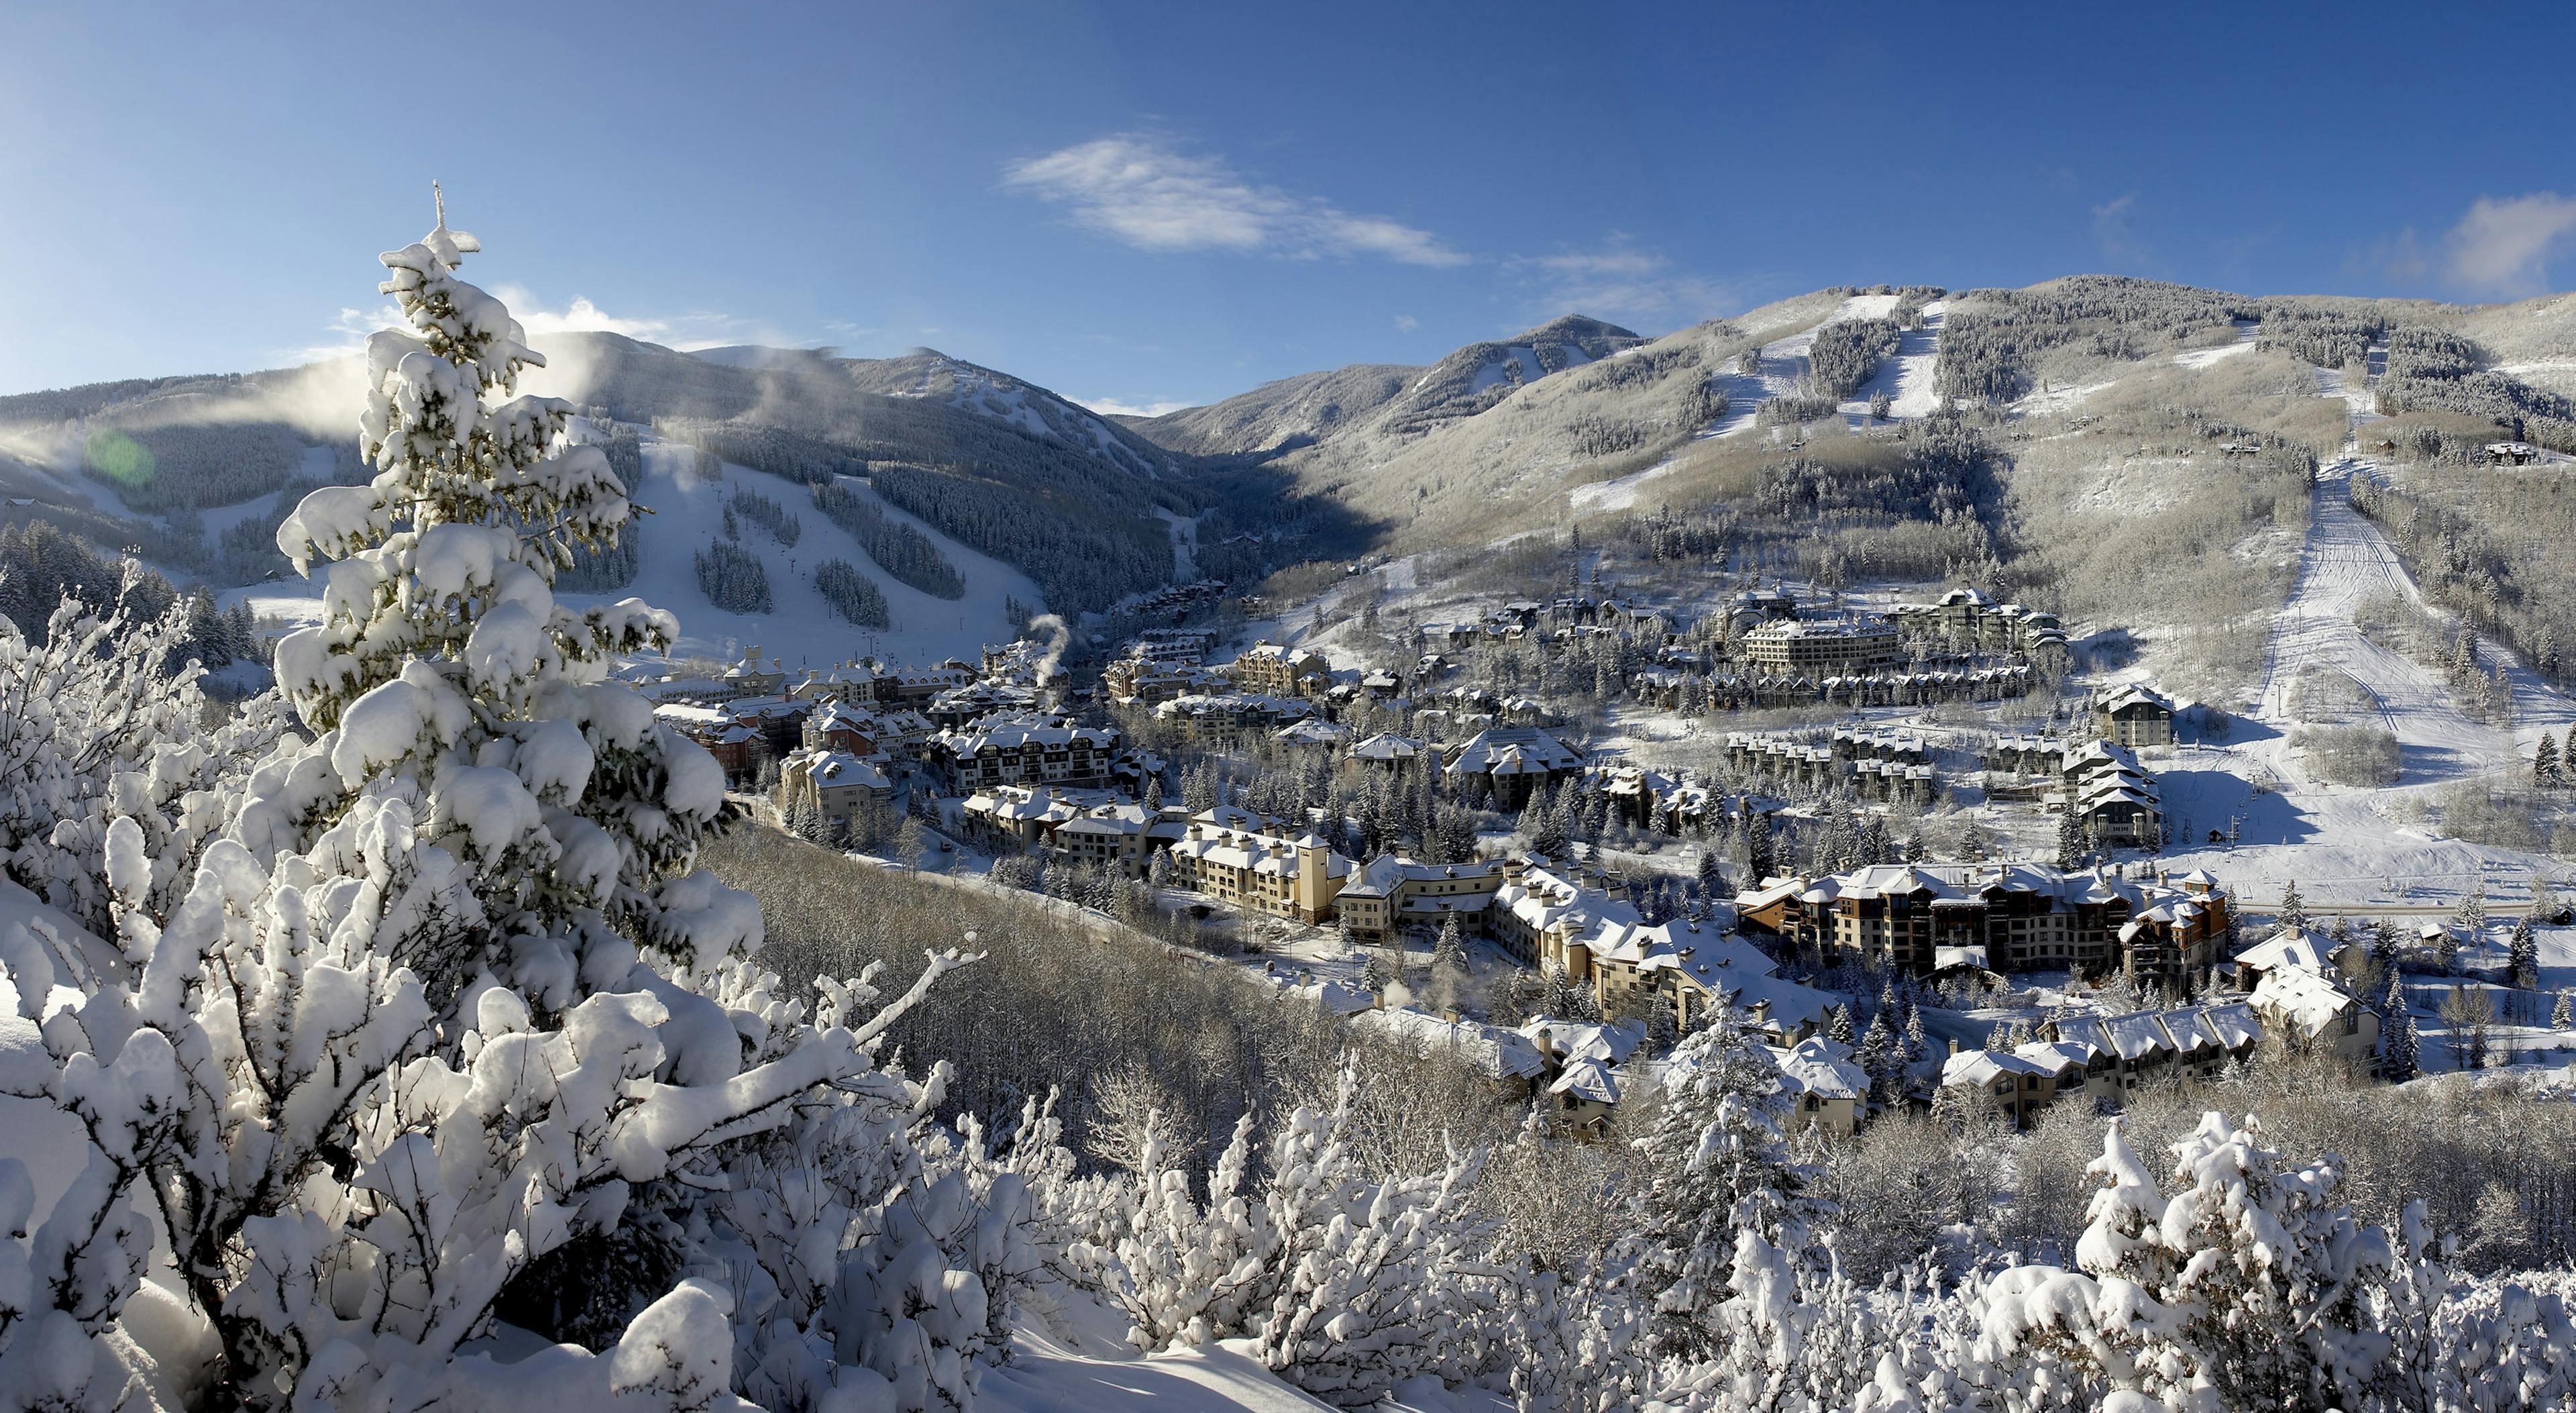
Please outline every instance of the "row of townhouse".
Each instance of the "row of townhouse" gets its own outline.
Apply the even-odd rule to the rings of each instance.
[[[1891,619],[1908,635],[1933,637],[1962,646],[2029,653],[2052,647],[2062,649],[2067,640],[2058,616],[2010,603],[1999,603],[1976,588],[1955,588],[1931,603],[1898,604],[1891,611]]]
[[[2100,869],[2069,873],[2037,865],[1914,864],[1874,866],[1820,878],[1780,878],[1741,893],[1736,900],[1739,925],[1826,961],[1894,967],[1917,976],[1961,966],[1990,971],[2067,970],[2093,977],[2118,972],[2138,981],[2185,985],[2215,965],[2227,925],[2229,901],[2213,877],[2198,871],[2173,882],[2128,879]]]
[[[2015,775],[2041,775],[2061,772],[2067,751],[2066,742],[2048,733],[1994,734],[1979,741],[1976,748],[1977,761],[1985,771]]]
[[[1096,787],[1108,785],[1114,776],[1120,735],[1113,726],[1077,726],[1067,717],[1043,712],[986,717],[964,728],[941,731],[930,739],[928,754],[946,770],[954,787],[969,792],[996,785],[1035,784]]]
[[[1886,671],[1851,674],[1774,674],[1714,675],[1708,679],[1709,700],[1718,711],[1821,703],[1852,707],[1925,705],[1953,701],[2000,701],[2028,695],[2034,678],[2027,663],[1975,667]]]
[[[1938,790],[1938,777],[1919,740],[1903,738],[1881,741],[1861,739],[1848,732],[1837,732],[1830,742],[1811,741],[1779,733],[1729,733],[1725,740],[1726,757],[1731,768],[1800,789],[1828,788],[1848,784],[1861,799],[1928,804]]]
[[[979,679],[976,667],[953,657],[931,666],[897,669],[865,659],[807,674],[788,691],[799,699],[920,708],[944,692],[970,685]]]
[[[1908,732],[1847,728],[1837,728],[1831,733],[1830,744],[1837,758],[1849,760],[1873,760],[1901,764],[1929,764],[1932,758],[1930,746],[1922,736]]]
[[[2080,1097],[2097,1108],[2123,1108],[2141,1088],[2174,1078],[2205,1080],[2218,1076],[2230,1062],[2246,1063],[2266,1032],[2278,1032],[2288,1048],[2338,1059],[2356,1073],[2366,1068],[2377,1047],[2378,1017],[2343,987],[2339,973],[2287,966],[2270,969],[2243,1000],[2109,1016],[2056,1017],[2041,1023],[2033,1041],[2007,1050],[1955,1051],[1942,1062],[1937,1083],[1990,1104],[2017,1126],[2027,1126],[2041,1110],[2061,1099]]]

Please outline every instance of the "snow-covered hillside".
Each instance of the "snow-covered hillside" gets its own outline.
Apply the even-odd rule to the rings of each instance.
[[[1042,607],[1044,597],[1024,573],[954,542],[930,525],[884,502],[863,479],[842,477],[842,484],[877,505],[890,519],[920,531],[959,569],[967,588],[962,600],[943,600],[899,582],[868,558],[855,539],[814,510],[792,484],[737,466],[726,466],[721,482],[697,476],[693,452],[656,440],[645,443],[645,476],[632,498],[655,513],[639,520],[642,551],[633,583],[610,594],[563,594],[564,602],[581,607],[634,596],[679,615],[683,655],[733,656],[755,645],[792,665],[819,666],[865,655],[895,662],[930,662],[957,655],[973,657],[982,646],[1015,638],[1005,599]],[[736,485],[784,503],[803,523],[797,545],[784,548],[756,525],[743,524],[740,545],[763,562],[772,592],[772,613],[738,614],[713,607],[697,585],[693,556],[710,542]],[[883,632],[859,627],[838,616],[813,586],[814,567],[838,557],[876,584],[886,598],[892,626]],[[287,581],[232,591],[225,601],[248,600],[260,615],[301,623],[319,618],[318,586]]]
[[[1025,434],[1061,444],[1140,475],[1158,479],[1169,466],[1171,457],[1087,409],[1021,379],[926,349],[896,359],[849,360],[843,366],[853,384],[865,391],[932,402],[1001,423]]]
[[[1769,398],[1801,395],[1809,383],[1811,346],[1820,329],[1851,319],[1887,317],[1897,305],[1899,295],[1852,295],[1822,321],[1762,348],[1761,367],[1752,374],[1729,369],[1714,376],[1711,383],[1728,398],[1728,415],[1699,433],[1697,440],[1738,437],[1753,431],[1761,403]],[[1939,406],[1932,384],[1944,301],[1925,305],[1923,327],[1901,332],[1898,350],[1839,409],[1848,426],[1869,425],[1872,401],[1882,390],[1891,397],[1893,418],[1929,417]],[[1687,454],[1687,447],[1657,464],[1617,478],[1575,487],[1569,493],[1569,506],[1576,514],[1597,514],[1634,508],[1642,490],[1675,471]]]

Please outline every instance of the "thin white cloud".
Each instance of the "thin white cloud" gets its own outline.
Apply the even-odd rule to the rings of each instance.
[[[1181,401],[1160,401],[1132,402],[1117,398],[1075,398],[1070,400],[1095,413],[1106,416],[1158,417],[1197,404]]]
[[[2576,196],[2538,192],[2513,198],[2481,198],[2473,204],[2447,238],[2446,273],[2453,284],[2472,291],[2514,297],[2528,296],[2549,290],[2548,265],[2576,233]]]
[[[1751,283],[1716,278],[1678,268],[1662,251],[1640,247],[1626,234],[1613,232],[1599,249],[1565,251],[1512,261],[1534,287],[1534,313],[1547,316],[1576,312],[1635,326],[1679,326],[1725,315],[1750,304]]]
[[[1394,315],[1393,323],[1400,332],[1412,332],[1418,329],[1420,325],[1419,319],[1409,314]]]
[[[2148,259],[2148,251],[2137,242],[2134,233],[2133,214],[2138,196],[2132,192],[2091,208],[2093,235],[2103,255],[2115,261],[2139,262]]]
[[[1185,152],[1152,135],[1121,133],[1004,165],[1003,186],[1068,208],[1074,223],[1144,250],[1270,253],[1292,257],[1369,256],[1422,266],[1455,266],[1471,259],[1431,233],[1387,217],[1349,213],[1322,197],[1298,194],[1247,180],[1218,157]]]
[[[726,314],[705,312],[660,317],[619,315],[603,309],[586,296],[576,296],[562,309],[549,309],[525,287],[504,284],[493,288],[540,353],[549,337],[570,332],[606,332],[687,351],[741,344],[797,347],[804,341],[761,325]],[[380,329],[404,327],[399,311],[390,302],[369,309],[342,308],[312,344],[281,351],[279,356],[292,367],[354,355],[363,349],[367,336]]]

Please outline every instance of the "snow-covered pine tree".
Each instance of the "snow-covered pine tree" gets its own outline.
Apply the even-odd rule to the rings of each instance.
[[[1746,847],[1748,876],[1756,881],[1765,880],[1772,876],[1777,864],[1772,830],[1768,813],[1756,810],[1746,824]]]
[[[145,1399],[120,1324],[152,1248],[128,1198],[152,1200],[188,1307],[157,1295],[145,1335],[198,1329],[183,1400],[224,1394],[256,1407],[367,1406],[397,1388],[409,1407],[492,1408],[516,1401],[537,1369],[455,1358],[511,1283],[577,1235],[615,1228],[640,1187],[691,1167],[684,1193],[728,1189],[719,1158],[789,1125],[828,1124],[860,1205],[881,1203],[913,1164],[907,1137],[937,1093],[874,1066],[878,1038],[959,956],[934,957],[908,995],[866,1017],[872,985],[828,982],[812,1013],[738,959],[760,940],[758,907],[693,867],[697,843],[723,811],[722,773],[701,750],[657,727],[642,700],[602,680],[606,655],[668,642],[670,618],[633,601],[579,616],[556,607],[546,581],[580,543],[612,542],[628,506],[600,452],[564,441],[562,403],[481,401],[532,358],[501,305],[451,274],[474,241],[442,223],[424,241],[382,257],[412,329],[372,338],[362,444],[380,470],[373,484],[315,492],[279,531],[298,564],[333,555],[322,622],[280,645],[277,674],[317,737],[264,761],[165,911],[154,830],[127,812],[106,822],[102,871],[115,937],[0,938],[0,960],[28,1021],[52,1011],[18,1092],[48,1094],[90,1134],[88,1172],[33,1236],[48,1278],[28,1319],[0,1330],[0,1367],[44,1361],[39,1401],[80,1408]],[[631,1290],[643,1310],[616,1353],[549,1355],[550,1398],[602,1398],[684,1356],[693,1407],[714,1406],[731,1377],[727,1295]],[[846,1362],[900,1385],[909,1355],[846,1346]],[[847,1300],[820,1328],[852,1330],[888,1307]],[[861,1264],[897,1254],[853,1227]],[[898,1309],[924,1359],[939,1339]],[[46,999],[65,985],[86,997],[76,1013]],[[981,1329],[947,1346],[973,1356]],[[915,1314],[957,1314],[943,1296]]]
[[[2551,1028],[2562,1031],[2576,1028],[2576,989],[2563,988],[2558,992],[2551,1018]]]
[[[1673,1051],[1666,1072],[1664,1095],[1648,1133],[1636,1141],[1638,1184],[1636,1234],[1628,1244],[1640,1297],[1652,1304],[1651,1343],[1669,1356],[1707,1360],[1719,1351],[1714,1312],[1725,1299],[1739,1234],[1748,1231],[1789,1250],[1806,1250],[1809,1228],[1825,1209],[1804,1191],[1809,1174],[1792,1161],[1778,1121],[1785,1108],[1778,1069],[1738,1011],[1722,1005]]]
[[[2380,1045],[2380,1068],[2382,1077],[2393,1083],[2402,1083],[2415,1077],[2419,1070],[2420,1039],[2404,993],[2402,976],[2392,971],[2383,1012]]]
[[[1889,1023],[1888,1013],[1881,1009],[1873,1018],[1855,1049],[1854,1061],[1871,1079],[1869,1102],[1883,1109],[1891,1108],[1902,1099],[1903,1063],[1898,1035]]]
[[[2532,918],[2526,915],[2516,920],[2509,941],[2508,984],[2516,988],[2531,989],[2538,986],[2538,954],[2536,930]]]
[[[2206,1388],[2226,1407],[2351,1406],[2389,1345],[2386,1336],[2369,1329],[2364,1285],[2394,1257],[2384,1232],[2361,1226],[2337,1199],[2343,1173],[2336,1158],[2286,1170],[2253,1121],[2236,1128],[2213,1111],[2175,1149],[2173,1189],[2160,1196],[2114,1124],[2095,1169],[2108,1179],[2076,1254],[2101,1293],[2117,1299],[2115,1282],[2128,1281],[2144,1296],[2120,1333],[2138,1342],[2134,1367],[2145,1392],[2165,1396]],[[2103,1367],[2107,1382],[2122,1384],[2116,1365]]]
[[[2562,770],[2557,742],[2548,732],[2542,731],[2535,748],[2533,771],[2535,783],[2545,788],[2560,784]]]
[[[2309,919],[2304,903],[2299,894],[2295,880],[2285,882],[2281,900],[2275,911],[2276,920],[2280,927],[2292,930],[2302,930],[2307,926]]]
[[[1598,997],[1593,988],[1570,977],[1562,964],[1550,963],[1543,976],[1540,1004],[1542,1014],[1556,1020],[1590,1023],[1601,1019]]]
[[[1431,967],[1435,981],[1452,989],[1463,985],[1467,975],[1467,960],[1458,916],[1453,912],[1444,918],[1431,958]]]

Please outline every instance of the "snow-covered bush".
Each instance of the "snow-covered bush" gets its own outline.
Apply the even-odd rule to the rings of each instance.
[[[190,634],[188,602],[180,600],[157,618],[133,620],[122,608],[100,613],[67,596],[54,608],[42,639],[32,642],[0,616],[0,873],[97,931],[111,928],[104,851],[112,819],[131,818],[142,828],[153,871],[144,904],[157,917],[174,904],[196,856],[226,823],[228,799],[254,764],[279,743],[286,723],[274,697],[256,697],[209,729],[199,667],[176,651]],[[128,583],[142,571],[128,561]]]
[[[1406,1379],[1429,1375],[1460,1381],[1485,1368],[1505,1336],[1502,1313],[1523,1276],[1497,1261],[1495,1219],[1476,1210],[1472,1198],[1481,1155],[1456,1150],[1438,1173],[1372,1179],[1345,1142],[1359,1086],[1355,1063],[1346,1061],[1331,1111],[1299,1108],[1280,1125],[1256,1177],[1253,1119],[1246,1114],[1207,1175],[1205,1200],[1193,1196],[1189,1174],[1171,1165],[1150,1126],[1133,1201],[1112,1240],[1076,1244],[1071,1260],[1132,1323],[1129,1339],[1146,1350],[1248,1336],[1253,1353],[1296,1385],[1339,1405],[1364,1407]]]

